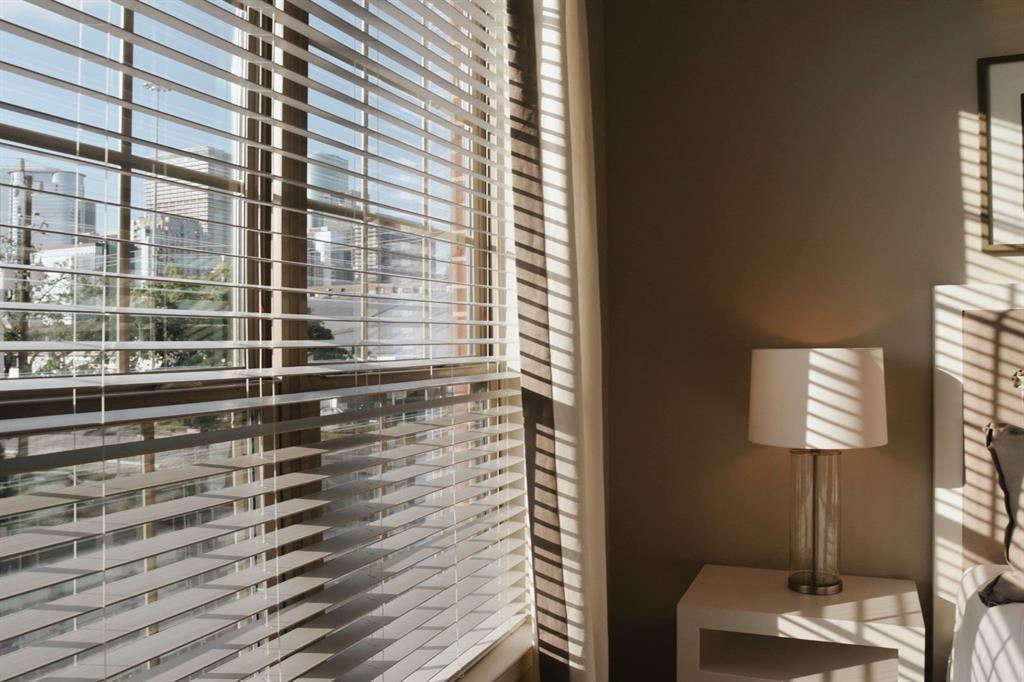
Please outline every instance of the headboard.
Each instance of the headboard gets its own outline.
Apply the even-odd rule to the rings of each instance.
[[[999,421],[1024,426],[1021,389],[1014,386],[1014,375],[1024,367],[1024,284],[936,286],[934,300],[934,524],[933,605],[933,679],[943,680],[951,644],[957,591],[963,570],[980,563],[1004,563],[1003,535],[1007,521],[1003,498],[984,439],[983,428],[988,422]]]

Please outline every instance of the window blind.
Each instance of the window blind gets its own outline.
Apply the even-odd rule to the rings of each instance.
[[[439,680],[451,678],[530,616],[524,460],[509,221],[509,137],[505,7],[494,0],[15,0],[0,3],[0,294],[0,680]]]

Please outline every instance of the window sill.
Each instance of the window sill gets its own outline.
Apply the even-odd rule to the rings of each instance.
[[[534,662],[535,652],[532,629],[528,622],[505,638],[470,667],[457,681],[462,682],[531,682],[536,679]]]

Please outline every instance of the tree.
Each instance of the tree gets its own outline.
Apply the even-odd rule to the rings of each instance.
[[[227,286],[143,280],[131,292],[132,306],[162,310],[178,310],[231,311],[231,288]],[[231,337],[231,318],[148,315],[132,315],[131,339],[163,342],[186,341],[228,341]],[[228,349],[199,349],[185,350],[167,349],[160,351],[161,362],[157,362],[155,357],[148,363],[160,367],[191,367],[223,364],[231,355]],[[230,277],[230,267],[222,262],[200,278],[215,283],[227,283]],[[143,356],[132,356],[132,370],[152,369]],[[180,267],[170,266],[163,273],[168,278],[181,279],[185,276]]]
[[[30,302],[55,309],[41,312],[12,311],[0,316],[4,341],[32,342],[89,341],[117,340],[117,316],[112,314],[66,312],[58,309],[73,304],[91,306],[116,306],[116,275],[73,274],[71,261],[59,262],[51,273],[31,277],[27,271],[17,271],[14,286],[5,287],[4,296],[7,301]],[[35,375],[58,375],[99,373],[117,352],[130,352],[129,368],[135,372],[164,367],[209,366],[223,364],[230,354],[229,349],[159,349],[150,354],[134,351],[112,351],[101,353],[38,350],[30,348],[5,356],[5,371],[16,361],[24,373]],[[211,284],[174,281],[130,280],[130,307],[142,309],[229,311],[232,291],[226,286],[217,286],[228,281],[230,270],[228,264],[221,264],[196,279],[206,280]],[[225,341],[231,339],[230,318],[154,314],[129,314],[128,337],[123,341]],[[169,279],[184,279],[184,272],[172,265],[161,274]]]
[[[345,347],[337,346],[330,348],[325,347],[312,349],[310,355],[312,360],[316,361],[339,360],[351,360],[354,356],[353,349]],[[330,329],[326,327],[322,321],[314,322],[310,321],[308,324],[307,339],[312,340],[334,340],[334,334]]]

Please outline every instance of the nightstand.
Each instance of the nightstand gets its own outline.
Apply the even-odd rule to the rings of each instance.
[[[915,583],[909,581],[843,575],[843,592],[829,596],[802,595],[787,589],[787,571],[706,565],[677,604],[677,682],[781,680],[805,682],[837,682],[872,681],[924,682],[925,628]]]

